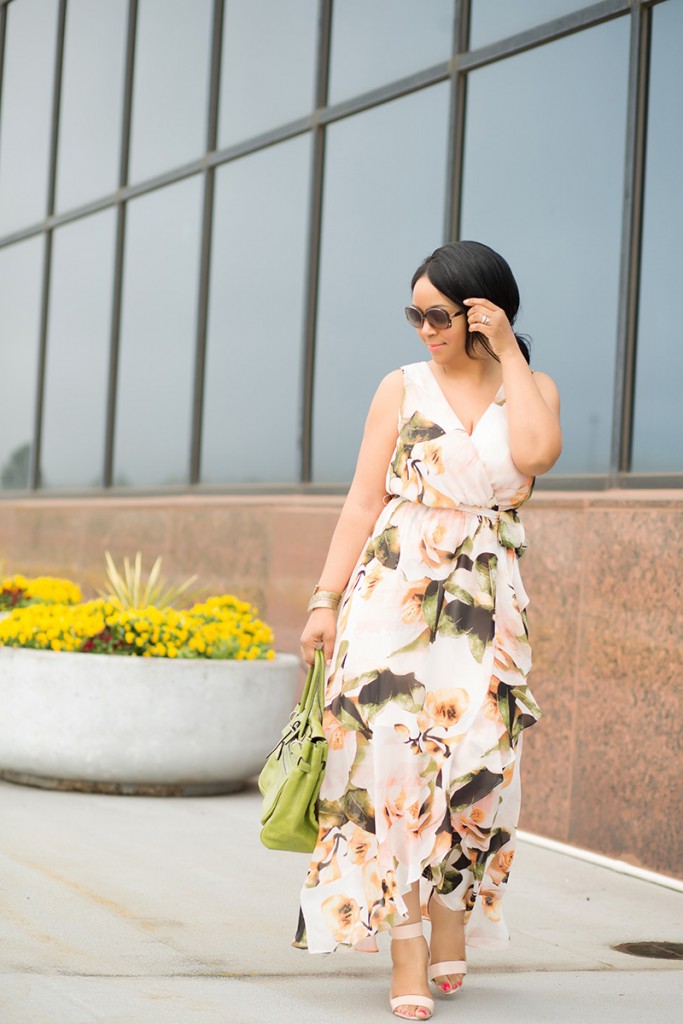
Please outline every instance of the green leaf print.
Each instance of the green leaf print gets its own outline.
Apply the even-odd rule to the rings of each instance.
[[[390,525],[386,527],[382,533],[372,541],[373,554],[382,565],[390,569],[396,569],[399,559],[400,552],[398,528]]]
[[[498,709],[502,720],[509,735],[511,736],[511,723],[514,719],[515,707],[514,697],[512,695],[512,687],[500,681],[497,691],[497,699]]]
[[[369,796],[365,789],[349,786],[340,801],[348,820],[353,822],[365,831],[374,834],[375,830],[375,820],[374,809]]]
[[[480,851],[478,855],[482,857],[486,861],[496,853],[510,841],[511,837],[511,833],[502,828],[497,827],[493,829],[490,837],[487,851]]]
[[[369,738],[372,734],[366,723],[360,713],[353,700],[342,694],[333,699],[329,706],[332,713],[342,725],[346,729],[356,730],[361,732]]]
[[[441,877],[441,881],[438,887],[439,894],[448,894],[454,891],[462,881],[463,875],[453,867],[448,866],[443,872]]]
[[[444,599],[444,585],[442,581],[432,580],[427,586],[422,603],[422,612],[425,620],[430,628],[432,641],[434,639],[438,622]]]
[[[407,644],[391,653],[388,657],[393,657],[400,654],[409,653],[428,648],[432,641],[431,630],[427,628],[413,640]]]
[[[411,418],[402,427],[400,433],[401,440],[405,445],[410,445],[434,439],[444,435],[445,431],[439,426],[428,419],[418,412],[415,412]]]
[[[471,806],[481,800],[495,789],[503,780],[503,773],[494,773],[485,768],[476,772],[468,774],[458,781],[464,784],[452,792],[449,799],[449,805],[452,811],[457,811]]]
[[[493,596],[495,592],[495,585],[497,570],[497,557],[494,553],[484,552],[477,556],[474,564],[474,568],[477,574],[480,587],[489,595]]]
[[[345,823],[346,819],[345,812],[338,801],[332,801],[320,800],[318,805],[319,815],[319,819],[321,826],[328,830],[334,827],[340,827]]]
[[[344,679],[341,692],[344,694],[358,690],[368,683],[376,679],[378,672],[376,669],[371,672],[364,673],[357,677],[350,677]]]
[[[376,679],[362,687],[358,694],[358,702],[364,709],[369,720],[378,713],[380,709],[390,701],[397,703],[409,712],[417,714],[421,710],[424,703],[424,685],[418,681],[413,673],[400,676],[386,669],[378,673]]]
[[[463,603],[471,605],[474,603],[472,595],[463,587],[453,582],[452,581],[451,577],[445,581],[444,588],[447,593],[456,598]]]
[[[409,447],[399,442],[394,458],[391,464],[391,475],[403,480],[412,445]]]
[[[438,629],[438,635],[455,637],[466,635],[468,640],[473,657],[481,664],[486,647],[493,639],[495,631],[494,618],[492,610],[481,608],[457,599],[453,599],[444,606],[439,620]]]

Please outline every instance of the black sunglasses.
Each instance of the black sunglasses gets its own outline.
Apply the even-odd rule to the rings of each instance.
[[[451,327],[453,319],[465,314],[466,310],[460,310],[454,313],[450,313],[438,306],[428,308],[423,313],[417,306],[406,306],[404,311],[408,322],[413,327],[417,329],[421,328],[425,320],[433,329],[441,331]]]

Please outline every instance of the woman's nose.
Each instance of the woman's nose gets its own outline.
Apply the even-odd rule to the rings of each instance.
[[[434,337],[438,332],[430,325],[425,318],[422,325],[419,330],[419,333],[423,341],[433,340]]]

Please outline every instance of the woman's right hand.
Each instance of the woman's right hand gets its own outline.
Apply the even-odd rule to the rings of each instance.
[[[305,628],[300,639],[302,660],[310,667],[313,663],[315,650],[319,647],[323,649],[326,665],[331,664],[336,634],[336,614],[332,609],[324,608],[316,608],[311,612]]]

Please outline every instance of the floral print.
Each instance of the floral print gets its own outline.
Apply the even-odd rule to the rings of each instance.
[[[469,436],[448,403],[427,362],[403,367],[404,389],[397,442],[387,474],[387,503],[352,574],[341,603],[335,650],[327,682],[324,727],[329,743],[328,765],[320,796],[320,833],[301,896],[302,915],[294,945],[329,953],[340,943],[373,949],[375,933],[399,923],[407,912],[403,896],[418,879],[424,907],[433,887],[452,910],[465,909],[467,942],[494,945],[508,938],[501,906],[513,858],[520,797],[519,778],[522,732],[541,715],[526,683],[531,664],[525,609],[528,603],[517,565],[526,543],[516,509],[530,496],[533,480],[517,471],[510,454],[503,387]]]

